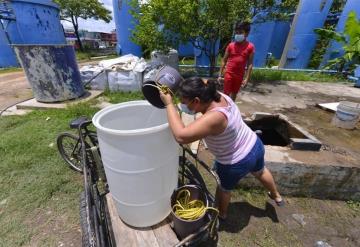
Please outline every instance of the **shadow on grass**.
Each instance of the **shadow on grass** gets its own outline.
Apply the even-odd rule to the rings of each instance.
[[[252,216],[259,218],[268,217],[274,222],[278,223],[279,221],[276,211],[273,205],[266,201],[265,209],[259,208],[252,205],[247,202],[234,202],[229,205],[227,220],[221,223],[219,229],[220,232],[223,231],[234,233],[240,232],[243,229],[248,225],[251,217]]]

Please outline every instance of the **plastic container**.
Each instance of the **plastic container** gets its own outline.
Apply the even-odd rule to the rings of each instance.
[[[360,114],[360,103],[349,102],[347,101],[343,101],[339,103],[335,116],[333,118],[332,123],[336,126],[341,128],[350,129],[354,129],[359,120]]]
[[[0,1],[0,15],[6,16],[2,20],[5,31],[0,27],[0,67],[19,67],[15,53],[11,46],[13,44],[43,44],[47,45],[60,44],[66,44],[66,40],[63,28],[60,21],[59,6],[51,0],[13,0],[9,1]],[[6,17],[15,18],[12,20],[6,20]]]
[[[206,224],[207,221],[206,212],[200,217],[198,219],[194,220],[185,220],[177,216],[172,209],[171,214],[172,218],[175,232],[180,239],[182,239],[193,233],[194,233],[199,230],[202,226]],[[175,191],[174,192],[171,197],[171,205],[173,206],[176,202],[176,200],[178,193],[185,189],[190,191],[190,201],[195,200],[200,200],[204,203],[205,207],[208,207],[208,198],[207,198],[205,193],[203,192],[199,186],[193,185],[186,185],[179,188]]]
[[[142,73],[134,71],[111,71],[107,73],[108,75],[109,90],[112,91],[120,91],[129,92],[138,91],[141,89],[142,79]]]
[[[147,227],[159,223],[169,215],[171,210],[170,203],[171,195],[177,186],[178,168],[178,145],[175,141],[168,126],[166,112],[151,106],[147,101],[132,101],[111,106],[97,112],[93,118],[93,122],[96,127],[105,171],[110,190],[116,205],[120,218],[126,223],[135,227]]]
[[[181,76],[177,70],[169,66],[163,66],[159,68],[151,70],[144,74],[144,79],[142,85],[142,92],[145,98],[154,106],[160,108],[164,108],[165,106],[162,101],[160,97],[159,90],[155,86],[156,84],[165,85],[169,87],[173,93],[176,93],[179,84],[183,78]]]
[[[151,61],[154,62],[159,62],[169,66],[177,70],[179,69],[179,61],[178,54],[177,50],[171,49],[168,54],[165,54],[159,51],[155,51],[151,52]]]

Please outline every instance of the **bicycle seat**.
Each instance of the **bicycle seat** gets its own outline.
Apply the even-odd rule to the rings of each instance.
[[[70,124],[70,128],[75,129],[76,129],[80,126],[79,125],[85,122],[89,121],[87,117],[86,116],[82,116],[78,118],[71,121]]]

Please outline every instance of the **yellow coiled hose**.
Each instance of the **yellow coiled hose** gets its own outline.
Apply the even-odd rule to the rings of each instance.
[[[207,207],[205,206],[203,201],[199,200],[191,200],[190,202],[190,191],[186,189],[184,189],[177,193],[176,202],[173,206],[172,209],[175,215],[182,219],[187,220],[194,220],[198,219],[204,215],[208,210],[211,210],[215,212],[215,217],[213,217],[212,221],[210,224],[210,232],[214,234],[214,229],[218,215],[219,212],[217,208],[211,207]]]

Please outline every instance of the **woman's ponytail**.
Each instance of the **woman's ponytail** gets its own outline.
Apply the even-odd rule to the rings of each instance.
[[[221,97],[221,96],[217,90],[218,86],[218,82],[214,79],[209,79],[206,81],[199,77],[192,77],[182,81],[179,86],[178,93],[181,97],[184,97],[189,99],[193,99],[197,97],[202,101],[200,102],[207,103],[213,101],[219,102]]]
[[[218,102],[220,101],[221,96],[218,91],[218,81],[215,79],[208,79],[206,85],[206,94],[209,96],[211,100]]]

